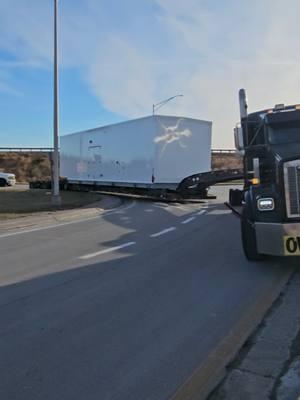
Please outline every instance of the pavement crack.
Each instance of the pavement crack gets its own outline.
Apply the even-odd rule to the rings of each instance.
[[[267,374],[261,374],[246,368],[235,368],[235,370],[243,373],[247,373],[252,375],[254,376],[256,376],[273,379],[275,378],[271,375]]]

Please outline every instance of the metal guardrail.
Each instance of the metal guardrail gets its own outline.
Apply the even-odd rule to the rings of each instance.
[[[52,152],[53,150],[53,148],[40,147],[0,147],[0,152]]]
[[[211,150],[212,154],[235,154],[236,152],[236,150],[234,149],[213,149]]]
[[[0,147],[0,152],[52,152],[54,148],[42,147]],[[235,149],[213,149],[211,150],[212,154],[233,154],[237,153]]]

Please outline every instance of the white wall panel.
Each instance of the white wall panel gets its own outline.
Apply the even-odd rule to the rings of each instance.
[[[117,124],[106,126],[61,137],[61,176],[66,177],[70,180],[124,183],[151,184],[153,175],[156,183],[178,183],[185,177],[198,172],[210,171],[211,123],[194,119],[165,116],[151,116]]]

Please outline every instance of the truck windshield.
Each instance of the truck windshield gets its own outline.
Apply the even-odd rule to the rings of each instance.
[[[268,125],[268,136],[270,144],[283,144],[287,143],[300,142],[300,120],[296,120],[292,121],[286,121],[274,124]]]

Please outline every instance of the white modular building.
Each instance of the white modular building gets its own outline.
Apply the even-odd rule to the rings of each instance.
[[[90,184],[176,189],[177,185],[186,177],[198,173],[211,171],[211,132],[212,122],[189,118],[172,116],[154,115],[137,119],[62,136],[60,145],[61,167],[60,175],[67,178],[69,182],[75,183]]]

